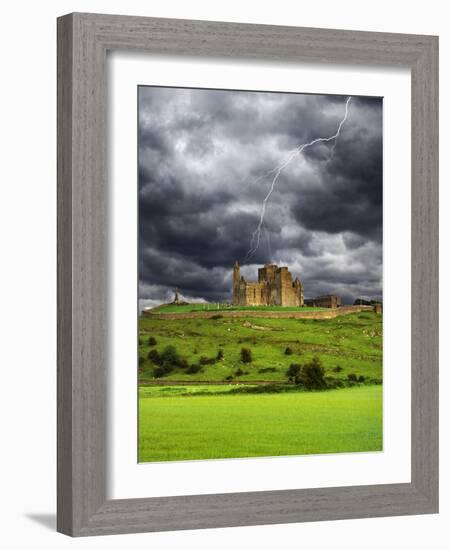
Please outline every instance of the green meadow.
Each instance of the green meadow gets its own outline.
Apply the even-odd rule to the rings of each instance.
[[[140,393],[139,408],[139,462],[293,455],[367,451],[382,451],[382,387],[373,385],[317,392],[296,392],[283,394],[231,395],[222,387],[222,393],[211,396],[206,392],[202,395],[190,395],[182,390],[178,392],[166,391],[167,387],[158,388],[156,392],[143,388]]]
[[[206,319],[194,318],[174,320],[140,316],[139,324],[139,462],[194,459],[291,455],[382,450],[382,316],[371,312],[349,314],[326,320],[246,317],[235,318],[218,315]],[[308,391],[288,380],[287,371],[291,364],[304,365],[314,358],[320,359],[328,389],[321,391]],[[158,367],[157,358],[163,356],[169,345],[178,358],[167,372]],[[185,304],[177,306],[165,306],[176,312],[204,304]],[[243,363],[242,348],[250,350],[251,360]]]
[[[139,351],[140,355],[139,379],[141,384],[154,383],[155,365],[147,358],[151,349],[161,352],[166,346],[172,345],[189,364],[196,364],[204,358],[213,360],[221,350],[224,358],[204,366],[198,373],[188,374],[185,369],[177,368],[159,381],[196,382],[253,381],[286,382],[286,371],[291,363],[304,363],[316,356],[320,358],[328,376],[345,380],[349,375],[364,376],[367,381],[382,381],[382,317],[371,312],[344,315],[330,320],[259,318],[236,318],[224,317],[205,319],[194,318],[179,320],[154,319],[149,316],[142,316],[139,321],[140,333]],[[252,363],[242,364],[240,354],[242,346],[252,351]],[[152,346],[148,344],[150,336],[155,339],[156,344]],[[285,354],[288,347],[290,354]]]

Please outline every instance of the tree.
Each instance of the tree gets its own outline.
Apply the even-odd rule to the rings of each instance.
[[[168,346],[160,353],[155,349],[150,350],[148,357],[152,362],[155,366],[154,371],[154,376],[158,378],[166,375],[173,371],[178,365],[184,367],[186,366],[178,354],[176,348],[173,346]]]
[[[241,348],[241,361],[244,363],[251,363],[252,361],[252,354],[251,349],[247,348]]]
[[[164,376],[168,373],[164,366],[156,366],[153,371],[153,376],[156,378],[160,378]]]
[[[152,336],[151,335],[148,339],[148,342],[147,342],[149,346],[153,346],[157,345],[157,340]]]
[[[194,363],[189,366],[186,371],[189,374],[194,374],[199,372],[202,370],[202,366],[198,363]]]
[[[286,372],[286,374],[289,378],[290,379],[295,379],[299,374],[302,368],[300,364],[292,363]]]
[[[160,355],[161,360],[161,364],[166,367],[177,367],[180,362],[180,357],[175,347],[170,345],[164,348]]]
[[[317,390],[326,388],[325,371],[319,358],[314,356],[309,363],[304,364],[295,379],[295,383],[303,386],[309,390]]]
[[[156,349],[152,349],[148,354],[148,359],[149,359],[156,365],[160,365],[161,363],[161,359],[160,355]]]

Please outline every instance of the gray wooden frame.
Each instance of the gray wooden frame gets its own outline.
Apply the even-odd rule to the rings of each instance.
[[[58,481],[57,530],[73,536],[205,528],[430,513],[438,511],[438,106],[438,38],[433,36],[378,33],[75,13],[58,18],[58,459]],[[118,500],[106,500],[106,392],[108,324],[107,314],[108,187],[105,139],[106,129],[106,51],[125,49],[154,53],[272,60],[395,66],[410,67],[412,75],[412,478],[410,483],[381,485]]]

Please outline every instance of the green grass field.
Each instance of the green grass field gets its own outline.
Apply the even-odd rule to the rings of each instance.
[[[209,395],[206,388],[153,388],[141,388],[139,403],[139,462],[293,455],[367,451],[382,451],[382,386],[364,386],[319,392],[299,392],[283,394],[229,395],[227,386],[219,386],[222,395]],[[204,391],[205,395],[187,395],[197,390]]]
[[[181,320],[161,319],[144,316],[139,319],[139,462],[217,458],[293,455],[382,450],[382,317],[370,311],[346,315],[328,320],[243,317],[190,318]],[[288,382],[286,371],[291,363],[304,364],[314,357],[319,357],[328,380],[351,386],[339,389],[307,392]],[[185,367],[177,366],[155,379],[157,366],[148,355],[154,349],[160,355],[167,346],[174,346]],[[282,389],[283,393],[241,393],[243,388],[261,390],[271,389],[266,384]],[[252,359],[251,363],[242,363],[240,351],[243,347],[251,349]],[[359,383],[349,382],[348,376],[364,377]],[[187,367],[200,364],[199,371],[190,373]],[[212,363],[200,365],[203,359]]]
[[[286,371],[291,363],[303,363],[315,356],[319,357],[326,370],[327,376],[344,379],[350,374],[362,375],[369,380],[382,381],[382,316],[371,312],[350,314],[327,320],[304,319],[236,318],[164,320],[144,316],[140,318],[140,357],[139,378],[141,384],[154,383],[154,366],[148,358],[149,350],[154,349],[160,352],[165,346],[172,345],[190,364],[198,362],[201,357],[211,358],[216,357],[219,350],[223,351],[223,359],[205,367],[198,373],[188,375],[184,369],[176,369],[165,377],[164,381],[191,382],[222,382],[230,377],[236,381],[286,381]],[[250,364],[241,364],[240,351],[242,347],[251,348],[253,360]],[[156,338],[157,345],[148,346],[149,336]],[[288,346],[292,352],[291,356],[284,354]],[[237,376],[239,369],[245,373]]]

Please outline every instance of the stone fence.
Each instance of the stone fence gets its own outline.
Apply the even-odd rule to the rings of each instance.
[[[358,312],[371,311],[375,311],[373,306],[358,305],[356,306],[344,306],[337,308],[330,308],[317,310],[293,311],[236,310],[198,311],[179,313],[154,313],[150,310],[144,311],[143,315],[154,319],[169,320],[179,320],[197,318],[202,319],[223,317],[240,318],[244,317],[265,318],[283,318],[306,319],[332,319],[339,316]]]

